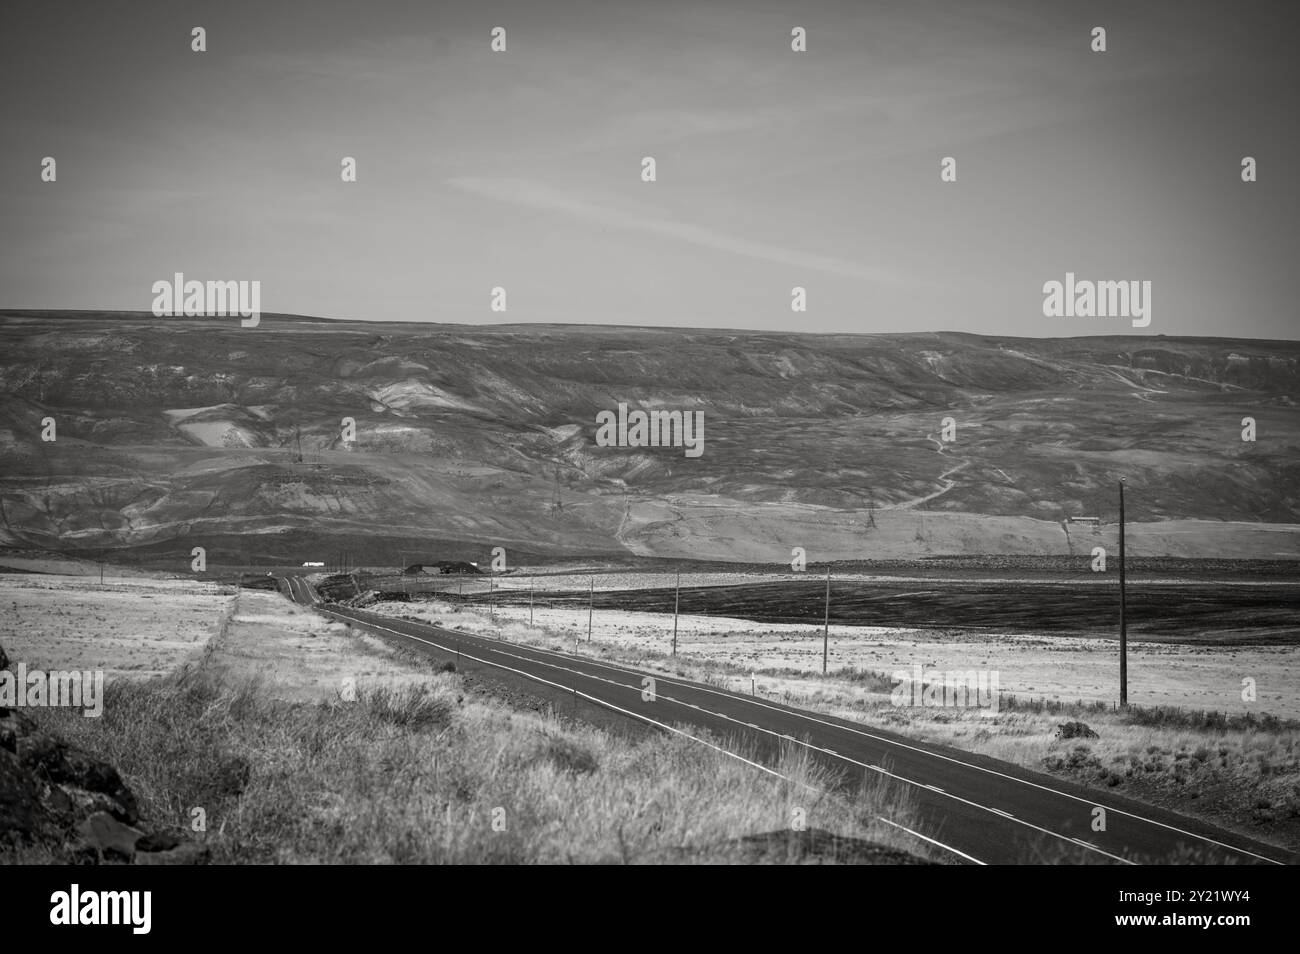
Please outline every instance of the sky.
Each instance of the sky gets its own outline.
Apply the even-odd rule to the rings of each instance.
[[[1127,333],[1296,339],[1296,285],[1297,139],[1293,1],[990,2],[741,2],[737,0],[374,2],[82,2],[6,0],[0,17],[0,308],[150,310],[156,280],[259,280],[263,310],[365,320],[483,323],[551,322],[867,333],[948,330],[1037,337]],[[1044,284],[1070,272],[1080,280],[1151,281],[1151,324],[1135,329],[1126,318],[1044,317]],[[1257,159],[1258,182],[1241,182],[1242,157]],[[342,157],[356,158],[357,182],[341,181]],[[807,52],[791,51],[791,28],[806,29]],[[506,313],[489,309],[494,286],[506,288]],[[807,312],[791,311],[793,287],[806,288]],[[642,182],[642,157],[655,157],[657,181]],[[956,182],[940,181],[943,157],[956,159]],[[206,52],[191,50],[192,27],[206,28]],[[506,52],[491,52],[492,28],[506,29]],[[1093,27],[1106,28],[1106,52],[1091,51]],[[40,180],[45,156],[56,158],[57,181]]]

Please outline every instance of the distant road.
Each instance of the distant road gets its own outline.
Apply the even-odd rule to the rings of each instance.
[[[459,658],[464,671],[482,667],[552,693],[560,691],[633,719],[696,738],[701,728],[729,754],[754,760],[755,771],[772,772],[781,746],[801,746],[817,761],[841,773],[848,790],[875,775],[887,776],[907,790],[918,818],[909,831],[931,842],[955,860],[978,864],[1005,864],[1047,861],[1067,863],[1160,863],[1196,850],[1202,863],[1286,864],[1294,860],[1287,852],[1173,813],[1027,771],[1007,763],[911,739],[854,722],[631,667],[521,645],[321,602],[305,578],[285,575],[282,584],[294,601],[435,658]],[[1106,810],[1106,831],[1093,831],[1094,808]],[[655,681],[654,701],[643,701],[647,676]]]

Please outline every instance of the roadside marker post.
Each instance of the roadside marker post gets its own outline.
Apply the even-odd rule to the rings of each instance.
[[[592,625],[594,606],[594,575],[590,578],[589,599],[589,620],[588,641],[592,641]]]
[[[530,577],[530,588],[529,593],[530,597],[529,604],[530,616],[529,618],[530,626],[532,626],[534,621],[534,580]]]

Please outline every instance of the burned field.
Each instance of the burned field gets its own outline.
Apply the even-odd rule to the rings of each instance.
[[[1105,636],[1118,633],[1118,581],[930,580],[920,582],[914,579],[830,582],[830,624],[1012,633]],[[1148,641],[1208,645],[1293,645],[1300,642],[1300,583],[1277,581],[1251,583],[1203,580],[1179,582],[1131,582],[1128,587],[1128,629],[1130,636]],[[796,581],[681,588],[679,610],[682,614],[741,618],[767,623],[803,623],[820,627],[825,619],[825,580]],[[675,590],[668,588],[596,592],[592,598],[594,609],[674,613]],[[587,593],[546,593],[540,584],[533,598],[537,606],[587,606]],[[489,594],[478,592],[460,598],[469,603],[526,604],[528,595],[516,589]]]

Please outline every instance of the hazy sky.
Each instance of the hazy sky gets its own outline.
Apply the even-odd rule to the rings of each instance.
[[[17,2],[0,7],[0,307],[150,309],[152,283],[182,270],[188,278],[260,280],[263,309],[345,318],[465,322],[546,321],[870,332],[944,329],[1038,336],[1122,332],[1297,338],[1296,261],[1300,185],[1285,163],[1298,161],[1294,0],[1262,2],[731,2],[727,0],[376,2]],[[1152,324],[1138,332],[1125,319],[1045,319],[1042,285],[1070,270],[1083,279],[1152,281]],[[793,285],[808,288],[808,314],[790,312]],[[358,183],[340,181],[341,157],[357,158]],[[509,312],[491,313],[488,293],[506,287]],[[1259,182],[1242,183],[1240,160],[1257,157]],[[791,27],[807,28],[808,52],[790,51]],[[1091,27],[1106,27],[1108,52],[1090,51]],[[41,157],[56,157],[58,182],[40,181]],[[207,53],[191,52],[191,27],[207,28]],[[656,157],[658,182],[641,182],[641,157]],[[508,52],[490,52],[490,30],[506,28]],[[957,159],[957,182],[939,181],[942,157]]]

